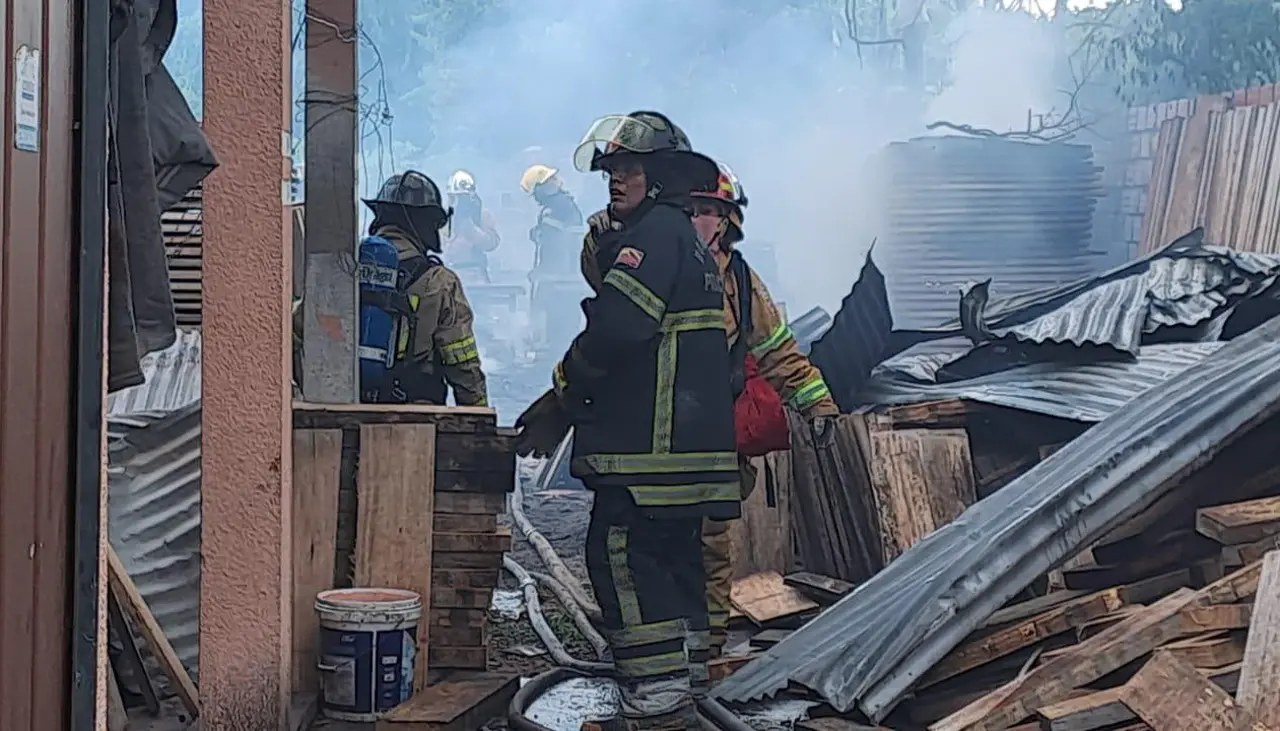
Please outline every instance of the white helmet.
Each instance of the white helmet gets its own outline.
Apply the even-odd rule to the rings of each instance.
[[[460,169],[451,174],[448,184],[448,194],[455,195],[474,193],[476,189],[474,177],[467,171]]]

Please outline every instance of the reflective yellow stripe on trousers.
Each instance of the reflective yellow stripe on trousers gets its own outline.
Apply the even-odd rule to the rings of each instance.
[[[610,527],[607,538],[607,550],[613,587],[619,606],[623,627],[609,633],[610,644],[614,651],[615,667],[621,677],[637,678],[683,673],[688,667],[685,645],[685,623],[679,619],[645,623],[628,560],[629,527],[616,525]]]

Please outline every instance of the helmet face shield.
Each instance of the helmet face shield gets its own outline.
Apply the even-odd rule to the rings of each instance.
[[[664,121],[657,117],[639,117],[628,115],[609,115],[596,120],[576,148],[573,159],[575,168],[582,173],[598,170],[599,157],[619,152],[627,152],[643,154],[668,149],[676,149],[672,143],[673,131]]]

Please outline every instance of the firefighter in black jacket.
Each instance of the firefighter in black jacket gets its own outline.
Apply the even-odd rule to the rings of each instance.
[[[693,151],[685,134],[660,113],[638,112],[598,119],[577,149],[574,165],[581,171],[605,171],[609,177],[611,218],[618,223],[602,237],[597,254],[604,277],[600,292],[582,303],[588,324],[553,372],[554,389],[521,416],[526,451],[545,452],[560,440],[564,413],[575,428],[571,470],[595,493],[585,557],[612,651],[621,693],[621,717],[584,725],[583,729],[678,730],[697,728],[689,664],[706,661],[708,626],[700,536],[702,518],[730,519],[740,514],[740,491],[723,309],[723,284],[712,257],[693,231],[688,208],[689,191],[714,185],[718,172],[715,162]]]

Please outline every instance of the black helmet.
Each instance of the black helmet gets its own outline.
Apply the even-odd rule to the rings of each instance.
[[[363,202],[376,213],[378,204],[390,204],[403,206],[407,208],[433,208],[440,212],[442,219],[446,213],[440,190],[434,181],[420,172],[409,170],[403,173],[393,175],[387,179],[373,199],[364,199]]]
[[[695,181],[706,181],[706,186],[697,183],[693,187],[709,187],[718,177],[718,166],[711,158],[694,151],[686,134],[665,115],[652,111],[637,111],[627,115],[609,115],[595,121],[574,152],[574,167],[583,173],[607,169],[611,156],[631,154],[642,155],[659,154],[674,161],[678,160],[688,166],[691,179]]]

